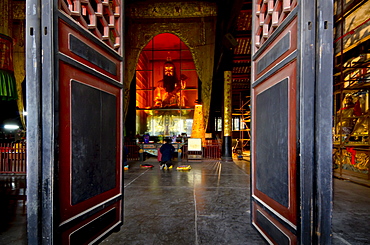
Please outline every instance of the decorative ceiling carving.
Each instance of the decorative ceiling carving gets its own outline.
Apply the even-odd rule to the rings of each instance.
[[[181,18],[202,17],[217,16],[217,6],[215,3],[203,2],[197,2],[176,2],[154,3],[136,3],[128,6],[129,11],[126,14],[127,17],[132,18]]]

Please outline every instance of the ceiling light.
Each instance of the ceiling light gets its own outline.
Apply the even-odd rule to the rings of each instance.
[[[7,129],[19,129],[19,126],[17,125],[11,124],[8,124],[4,125],[4,128]]]

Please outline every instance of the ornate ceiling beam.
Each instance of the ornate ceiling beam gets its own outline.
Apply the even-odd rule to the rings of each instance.
[[[188,2],[187,1],[185,5],[184,2],[177,2],[155,3],[136,3],[128,6],[129,10],[126,14],[126,16],[133,19],[154,18],[185,18],[204,17],[217,16],[217,6],[215,3],[203,2],[193,2]]]

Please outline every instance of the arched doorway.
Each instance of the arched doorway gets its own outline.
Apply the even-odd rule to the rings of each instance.
[[[168,33],[162,33],[154,37],[143,49],[140,54],[136,68],[136,134],[143,135],[151,135],[151,141],[159,141],[164,137],[190,136],[191,134],[195,103],[198,98],[198,78],[195,66],[191,52],[189,48],[178,36]]]

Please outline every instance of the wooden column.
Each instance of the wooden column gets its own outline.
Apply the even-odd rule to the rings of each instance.
[[[220,158],[224,161],[232,161],[232,99],[231,92],[232,86],[231,88],[232,80],[232,71],[224,71],[224,101],[223,122],[223,137],[222,154],[222,158]]]

